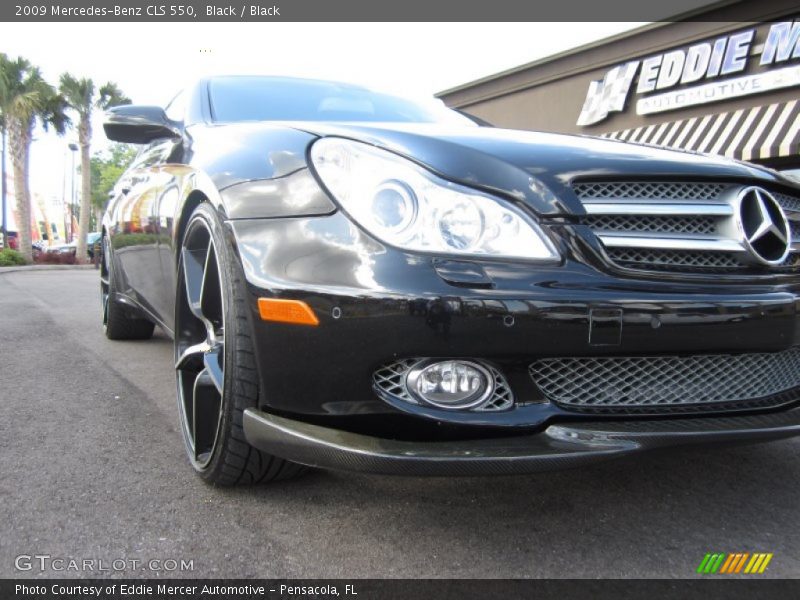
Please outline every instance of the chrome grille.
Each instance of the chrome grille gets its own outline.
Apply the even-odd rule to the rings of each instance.
[[[383,365],[373,373],[373,382],[376,388],[389,395],[407,402],[418,404],[417,400],[408,393],[405,386],[406,375],[415,365],[424,359],[418,358],[409,358],[387,363]],[[488,365],[483,365],[492,375],[494,382],[494,389],[490,398],[482,404],[469,410],[480,412],[509,410],[514,404],[514,397],[509,385],[499,371]]]
[[[777,395],[800,386],[800,349],[796,348],[774,353],[726,354],[681,356],[593,357],[545,358],[532,363],[529,368],[531,377],[548,400],[569,408],[587,409],[596,408],[663,408],[730,403],[741,403]]]
[[[716,230],[716,221],[710,217],[680,217],[633,215],[598,215],[586,217],[585,223],[595,231],[640,232],[699,234],[713,234]]]
[[[668,182],[615,181],[611,182],[579,182],[572,185],[588,214],[581,220],[602,243],[607,259],[613,264],[631,269],[705,273],[737,271],[764,267],[754,261],[742,238],[737,223],[735,198],[745,184],[690,182]],[[800,197],[771,192],[788,217],[792,238],[791,252],[787,261],[773,268],[784,271],[796,269],[800,258]]]
[[[777,194],[773,194],[776,199],[781,205],[785,211],[790,212],[800,212],[800,198],[797,198],[784,194],[775,193]]]
[[[374,385],[388,394],[395,397],[411,403],[417,403],[415,399],[407,392],[405,385],[405,377],[407,373],[418,361],[418,359],[406,359],[384,365],[373,373],[373,381]]]
[[[707,269],[722,270],[743,268],[742,264],[734,255],[720,252],[677,251],[667,250],[657,250],[618,248],[608,248],[607,253],[610,259],[618,264],[635,268],[672,268],[679,267],[687,270],[694,269],[700,270]]]
[[[573,184],[573,189],[580,199],[601,198],[648,200],[716,200],[727,185],[716,183],[685,183],[663,182],[589,182]]]

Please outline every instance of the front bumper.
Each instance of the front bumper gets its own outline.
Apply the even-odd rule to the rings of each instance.
[[[332,429],[273,415],[254,409],[247,409],[244,414],[244,432],[249,443],[262,450],[298,463],[323,468],[397,475],[508,475],[574,467],[663,447],[709,443],[766,441],[800,435],[800,407],[788,411],[748,416],[660,420],[587,422],[551,425],[538,433],[508,438],[467,440],[444,442],[414,442],[385,439]]]
[[[535,265],[516,262],[458,261],[405,253],[369,238],[340,213],[320,217],[229,221],[231,241],[242,261],[252,311],[255,357],[263,393],[259,408],[265,412],[340,430],[395,439],[436,441],[529,434],[566,421],[599,421],[598,414],[580,414],[548,400],[528,373],[532,360],[549,357],[574,357],[773,353],[800,345],[800,283],[795,279],[757,277],[740,281],[694,280],[641,280],[603,271],[579,259],[580,247],[562,248],[563,265]],[[393,401],[376,392],[372,375],[387,362],[414,357],[476,359],[494,367],[505,376],[516,398],[514,409],[496,412],[452,411]],[[320,319],[318,328],[262,321],[256,309],[258,297],[292,298],[306,302]],[[729,398],[737,406],[667,411],[671,415],[763,410],[741,402],[745,398]],[[796,387],[782,405],[797,403],[800,392]],[[566,225],[558,238],[571,240]],[[664,416],[666,411],[658,408],[648,416]]]

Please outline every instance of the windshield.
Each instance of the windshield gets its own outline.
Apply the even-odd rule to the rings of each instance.
[[[375,92],[362,87],[321,81],[265,77],[222,77],[209,80],[209,92],[213,120],[225,122],[248,121],[348,121],[371,122],[444,123],[477,126],[472,120],[445,107],[441,101],[433,100],[421,102]]]

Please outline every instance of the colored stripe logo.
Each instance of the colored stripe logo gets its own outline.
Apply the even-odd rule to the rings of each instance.
[[[760,574],[764,573],[768,565],[773,557],[773,553],[745,553],[707,553],[698,567],[696,572],[700,574]]]

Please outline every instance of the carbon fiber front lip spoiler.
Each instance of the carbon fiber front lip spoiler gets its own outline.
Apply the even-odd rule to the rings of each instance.
[[[245,409],[243,425],[246,438],[254,446],[264,451],[289,460],[314,467],[399,475],[504,475],[570,468],[660,447],[705,443],[763,441],[800,435],[800,408],[775,413],[746,416],[647,421],[617,421],[554,425],[537,434],[506,438],[440,442],[412,442],[383,439],[336,430],[276,416],[253,409]]]

